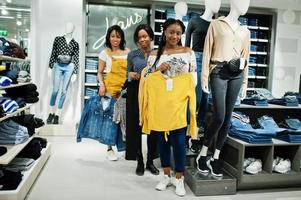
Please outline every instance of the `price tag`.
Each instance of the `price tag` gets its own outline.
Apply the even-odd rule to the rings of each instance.
[[[173,87],[173,80],[169,78],[166,80],[166,87],[167,91],[172,91]]]

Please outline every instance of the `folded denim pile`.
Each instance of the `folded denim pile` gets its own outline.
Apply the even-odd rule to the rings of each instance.
[[[98,66],[98,61],[90,58],[86,58],[85,60],[86,62],[86,66],[85,64],[86,69],[93,70],[97,70]]]
[[[279,158],[281,157],[277,157],[273,159],[273,165],[272,167],[273,171],[283,174],[284,174],[290,171],[291,169],[291,161],[289,159]]]
[[[0,138],[0,144],[7,145],[7,144],[11,144],[13,145],[22,143],[26,141],[29,137],[28,131],[26,127],[22,126],[15,122],[11,120],[7,120],[0,123],[0,133],[1,131]]]
[[[265,96],[259,93],[254,93],[243,100],[242,103],[250,105],[259,106],[268,106],[268,102]]]
[[[291,91],[287,92],[284,94],[284,98],[286,96],[295,96],[298,100],[299,104],[301,104],[301,93],[293,92],[289,92]]]
[[[243,165],[244,171],[250,174],[257,174],[262,171],[262,161],[260,159],[252,158],[245,158],[244,161]]]
[[[299,102],[296,96],[292,96],[288,95],[281,98],[273,99],[268,101],[268,103],[273,104],[286,106],[293,107],[297,107],[299,106]]]
[[[282,140],[292,143],[300,143],[301,141],[301,123],[299,119],[295,118],[288,118],[281,122],[280,125],[285,128],[285,131],[277,133],[277,134],[276,138]]]
[[[22,171],[26,171],[30,169],[33,165],[35,161],[34,159],[28,158],[19,158],[17,157],[15,158],[7,165],[3,167],[5,170],[9,170],[15,172]]]
[[[20,72],[19,70],[17,81],[19,83],[23,83],[30,82],[31,80],[30,74],[26,71],[22,70]]]
[[[263,143],[272,143],[272,139],[276,134],[276,132],[272,130],[260,128],[255,130],[249,122],[249,118],[241,113],[235,112],[233,112],[231,120],[231,127],[229,133],[230,136],[234,137],[249,143],[254,143],[258,144]]]

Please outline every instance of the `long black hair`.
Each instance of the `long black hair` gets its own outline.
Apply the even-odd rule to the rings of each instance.
[[[171,25],[176,24],[180,26],[182,30],[182,35],[185,31],[185,27],[182,21],[177,19],[169,18],[163,23],[163,33],[160,40],[159,46],[157,52],[156,59],[153,65],[153,68],[156,65],[160,58],[164,50],[164,48],[166,44],[166,37],[165,32],[167,28]],[[182,46],[181,39],[177,44]]]
[[[125,49],[126,42],[125,39],[124,32],[121,28],[121,27],[117,25],[114,25],[110,27],[109,28],[107,31],[106,37],[105,46],[110,48],[112,51],[112,46],[110,42],[110,34],[115,30],[118,35],[120,36],[121,40],[119,46],[120,49],[123,50]]]
[[[152,29],[149,25],[145,24],[141,24],[137,26],[134,33],[133,38],[134,36],[134,41],[136,44],[137,45],[138,43],[138,39],[139,41],[138,35],[140,30],[145,30],[149,37],[150,37],[151,41],[154,39],[154,33]]]

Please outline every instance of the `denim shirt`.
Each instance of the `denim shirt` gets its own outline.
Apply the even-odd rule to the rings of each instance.
[[[88,138],[96,140],[103,144],[110,145],[116,145],[119,140],[118,132],[120,132],[117,125],[112,121],[114,108],[114,105],[116,101],[114,98],[109,97],[105,100],[111,101],[104,111],[103,108],[101,98],[105,98],[98,96],[94,96],[89,98],[84,107],[81,117],[77,134],[77,142],[81,142],[81,138]]]

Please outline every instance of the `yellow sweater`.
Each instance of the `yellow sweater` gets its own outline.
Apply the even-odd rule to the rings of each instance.
[[[187,73],[171,78],[173,87],[171,91],[167,91],[166,84],[166,79],[163,74],[159,71],[158,71],[151,74],[145,78],[141,88],[139,92],[140,118],[140,123],[142,126],[142,132],[149,134],[151,130],[168,132],[174,130],[188,126],[187,125],[187,106],[189,101],[190,120],[190,124],[189,135],[195,139],[197,130],[196,121],[196,102],[195,89],[193,77],[191,73]]]

